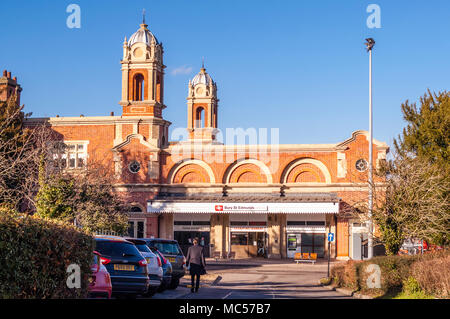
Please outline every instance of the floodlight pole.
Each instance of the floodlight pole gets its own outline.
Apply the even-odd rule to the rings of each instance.
[[[373,204],[373,110],[372,87],[372,50],[375,42],[372,38],[368,38],[366,43],[367,49],[369,53],[369,161],[368,184],[369,191],[368,208],[368,259],[371,259],[373,256],[373,224],[372,220]]]

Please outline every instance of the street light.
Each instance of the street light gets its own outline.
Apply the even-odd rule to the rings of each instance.
[[[373,225],[372,221],[373,201],[373,156],[372,152],[373,148],[373,122],[372,99],[372,50],[375,44],[374,38],[367,38],[365,44],[369,53],[369,163],[368,182],[369,186],[368,217],[368,259],[371,259],[373,256]]]

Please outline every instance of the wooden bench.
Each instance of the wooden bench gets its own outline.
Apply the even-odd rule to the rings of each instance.
[[[294,257],[294,261],[298,264],[300,262],[311,262],[313,265],[316,261],[317,259],[317,253],[295,253]]]

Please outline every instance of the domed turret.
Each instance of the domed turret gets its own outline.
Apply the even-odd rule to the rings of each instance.
[[[131,47],[133,44],[138,43],[145,43],[149,46],[154,42],[155,44],[159,44],[159,43],[157,39],[150,31],[147,27],[149,26],[143,22],[140,26],[140,30],[139,28],[130,38],[128,42],[128,46]]]
[[[211,84],[215,84],[213,80],[209,74],[207,73],[205,68],[203,67],[202,67],[199,73],[193,78],[191,82],[192,86],[194,86],[198,84],[203,84],[207,86],[208,86]]]
[[[218,122],[218,110],[217,85],[206,71],[206,70],[203,64],[201,70],[193,79],[189,81],[188,90],[188,126],[189,140],[194,142],[209,143],[217,143],[216,137],[218,132],[217,126]]]

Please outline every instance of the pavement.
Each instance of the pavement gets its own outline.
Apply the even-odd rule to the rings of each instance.
[[[319,279],[327,276],[327,262],[320,260],[315,264],[305,263],[297,264],[290,260],[253,259],[249,260],[242,259],[231,261],[221,261],[207,260],[207,275],[202,278],[199,293],[191,293],[189,276],[184,277],[181,281],[180,286],[175,290],[169,290],[156,294],[152,299],[295,299],[299,298],[336,299],[351,299],[351,297],[322,286],[318,283]]]

